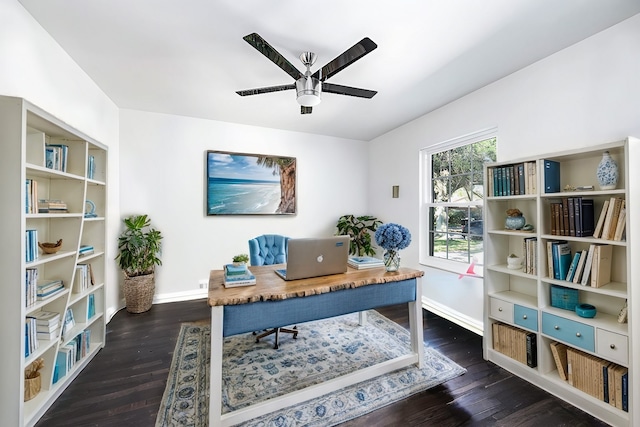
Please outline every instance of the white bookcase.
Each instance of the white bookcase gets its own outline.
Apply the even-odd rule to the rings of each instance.
[[[640,158],[640,140],[631,138],[582,150],[552,153],[538,157],[486,165],[485,170],[485,184],[497,168],[526,162],[535,165],[535,192],[521,195],[497,196],[488,188],[485,200],[484,357],[500,366],[614,426],[632,426],[640,424],[640,391],[636,372],[640,347],[640,320],[633,310],[640,307],[640,292],[632,283],[640,279],[640,226],[632,221],[640,204],[640,168],[635,164]],[[571,385],[560,377],[549,345],[553,342],[559,342],[586,353],[627,368],[629,377],[628,412],[617,408]],[[626,239],[618,241],[553,234],[551,204],[565,197],[581,197],[594,200],[594,219],[596,223],[605,202],[613,197],[624,199],[626,204]],[[589,249],[590,244],[607,244],[613,246],[611,282],[601,288],[549,278],[547,242],[558,239],[568,241],[573,252]],[[531,333],[536,337],[537,367],[530,367],[493,349],[492,324],[500,322]],[[580,317],[573,311],[553,306],[551,300],[551,285],[559,285],[577,292],[579,302],[595,306],[598,312],[594,318]],[[619,180],[615,190],[599,190],[595,171],[605,149],[609,151],[619,166]],[[507,257],[512,253],[523,257],[525,238],[536,237],[537,247],[534,254],[536,271],[507,269]],[[560,170],[560,192],[545,193],[544,160],[558,161]],[[534,228],[532,232],[505,229],[506,209],[518,208]],[[628,323],[618,323],[618,315],[626,300],[628,301]],[[574,187],[592,185],[593,191],[563,191],[566,185]]]
[[[3,273],[2,295],[0,301],[1,336],[3,345],[0,382],[2,424],[14,426],[34,425],[54,401],[105,344],[105,261],[107,193],[107,150],[105,146],[76,130],[23,99],[11,97],[0,97],[0,168],[2,172],[2,202],[0,206],[3,252],[0,261],[0,269]],[[62,334],[62,327],[58,328],[53,339],[37,339],[37,345],[28,346],[26,319],[41,311],[60,313],[61,327],[68,309],[73,313],[75,324]],[[43,283],[45,279],[62,280],[65,288],[47,299],[39,300],[30,295],[26,281],[27,271],[37,271],[38,283]],[[60,200],[66,204],[67,212],[27,212],[30,195],[26,184],[28,180],[37,181],[37,199]],[[25,401],[25,368],[40,358],[45,362],[41,372],[41,391],[32,399]],[[45,242],[63,241],[61,250],[54,254],[45,254],[38,248],[35,260],[27,262],[27,230],[37,230],[37,241]],[[79,355],[64,375],[56,374],[56,362],[58,353],[80,336],[84,339]],[[60,144],[66,146],[66,172],[47,167],[47,144]],[[76,267],[81,264],[90,265],[91,274],[84,287],[79,287],[80,276]],[[80,254],[79,250],[82,245],[94,246],[91,254]],[[27,355],[28,347],[35,347]]]

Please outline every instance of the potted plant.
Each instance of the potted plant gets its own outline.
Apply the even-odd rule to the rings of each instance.
[[[244,265],[248,263],[249,261],[249,256],[246,254],[238,254],[233,257],[232,262],[233,260],[233,265],[238,266]]]
[[[162,264],[159,255],[161,251],[161,232],[151,227],[147,214],[128,217],[123,220],[126,227],[118,239],[118,245],[119,253],[116,258],[124,274],[123,292],[125,297],[127,311],[134,313],[141,313],[149,310],[152,306],[155,289],[155,266]]]
[[[375,255],[375,250],[372,244],[372,240],[370,232],[374,233],[383,222],[372,216],[364,216],[344,215],[339,218],[337,225],[337,231],[336,235],[348,235],[350,238],[350,254],[355,255],[362,256],[366,255],[371,256]]]

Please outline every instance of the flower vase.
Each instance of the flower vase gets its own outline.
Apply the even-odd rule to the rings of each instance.
[[[611,190],[615,189],[617,184],[618,178],[618,166],[616,162],[610,155],[609,151],[604,151],[602,158],[598,165],[596,173],[599,185],[601,190]]]
[[[384,263],[386,270],[390,272],[397,271],[400,266],[400,258],[399,251],[395,250],[386,250],[383,255]]]

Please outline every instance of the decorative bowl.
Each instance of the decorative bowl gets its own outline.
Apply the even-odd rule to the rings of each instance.
[[[58,252],[62,247],[62,243],[63,241],[64,240],[60,239],[55,243],[51,243],[47,242],[43,243],[38,242],[38,245],[45,254],[54,254]]]

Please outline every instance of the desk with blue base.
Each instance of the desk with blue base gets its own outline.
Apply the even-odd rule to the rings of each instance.
[[[251,271],[256,277],[256,286],[228,288],[223,287],[223,270],[212,270],[210,274],[208,300],[211,310],[211,345],[209,423],[212,427],[234,425],[257,417],[266,413],[275,411],[396,370],[414,364],[421,368],[424,354],[422,312],[420,300],[422,271],[404,268],[394,272],[387,272],[382,268],[359,270],[349,268],[347,273],[285,282],[273,271],[283,265],[251,267]],[[407,302],[409,310],[411,353],[309,387],[228,413],[222,414],[222,358],[224,337],[259,330],[296,324],[360,311],[360,324],[366,321],[363,310]]]

